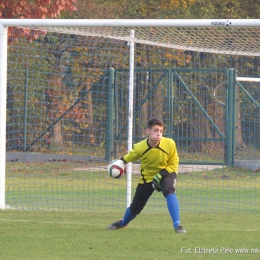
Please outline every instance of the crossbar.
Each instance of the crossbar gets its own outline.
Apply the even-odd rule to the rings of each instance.
[[[236,79],[237,81],[246,82],[260,82],[260,78],[245,77],[237,77]]]
[[[139,27],[203,27],[228,27],[226,26],[235,27],[260,27],[260,19],[0,19],[0,24],[6,27],[10,26],[29,27],[51,27],[55,26],[76,27],[92,27],[96,26],[113,27],[132,27],[130,26]]]

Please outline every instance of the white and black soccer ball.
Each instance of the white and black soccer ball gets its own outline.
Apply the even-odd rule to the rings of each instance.
[[[126,165],[123,161],[119,159],[114,159],[116,160],[112,160],[109,164],[107,170],[110,177],[115,178],[121,178],[126,172]]]

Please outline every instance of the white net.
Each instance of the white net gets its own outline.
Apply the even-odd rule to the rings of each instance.
[[[48,31],[71,34],[103,37],[125,41],[133,41],[137,43],[152,45],[176,49],[183,50],[195,51],[212,53],[253,56],[260,56],[260,47],[259,42],[260,32],[260,28],[256,27],[130,27],[52,27],[42,27],[38,29]],[[130,30],[135,30],[135,35],[134,39],[130,38]]]
[[[238,84],[236,93],[232,92],[234,85],[230,83],[231,72],[237,71],[237,75],[245,77],[259,78],[259,27],[155,27],[143,27],[140,23],[140,27],[57,27],[53,26],[28,29],[16,28],[9,37],[7,84],[7,103],[6,148],[7,153],[6,204],[13,208],[109,211],[121,210],[125,207],[126,189],[126,178],[115,180],[109,177],[106,170],[109,159],[119,158],[126,153],[128,141],[128,111],[130,72],[129,59],[130,61],[129,41],[135,41],[134,61],[133,128],[133,144],[146,137],[146,120],[153,116],[161,117],[166,123],[166,136],[173,137],[176,143],[181,161],[178,180],[178,192],[182,210],[208,212],[259,211],[259,177],[256,172],[237,168],[223,167],[239,160],[259,160],[260,152],[260,85],[256,82],[245,82]],[[146,211],[167,211],[164,197],[158,193],[149,200]],[[132,195],[139,180],[140,168],[132,176]],[[130,30],[135,30],[135,38],[130,38]]]

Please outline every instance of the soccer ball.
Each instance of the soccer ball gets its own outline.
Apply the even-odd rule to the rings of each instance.
[[[115,178],[121,178],[126,172],[126,167],[125,163],[122,160],[116,159],[112,161],[111,161],[108,166],[107,170],[110,177]]]

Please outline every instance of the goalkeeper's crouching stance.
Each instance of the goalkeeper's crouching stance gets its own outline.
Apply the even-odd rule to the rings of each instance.
[[[180,213],[178,200],[175,191],[179,159],[175,142],[171,139],[162,136],[164,128],[164,123],[159,119],[153,118],[148,121],[147,132],[148,138],[134,145],[134,148],[127,154],[120,159],[127,163],[132,162],[140,159],[141,163],[141,172],[140,181],[137,187],[132,203],[126,210],[123,219],[109,225],[107,228],[112,230],[126,227],[129,223],[132,220],[143,210],[149,198],[155,190],[162,193],[166,200],[169,213],[172,219],[174,228],[177,233],[186,233],[186,230],[180,224]]]

